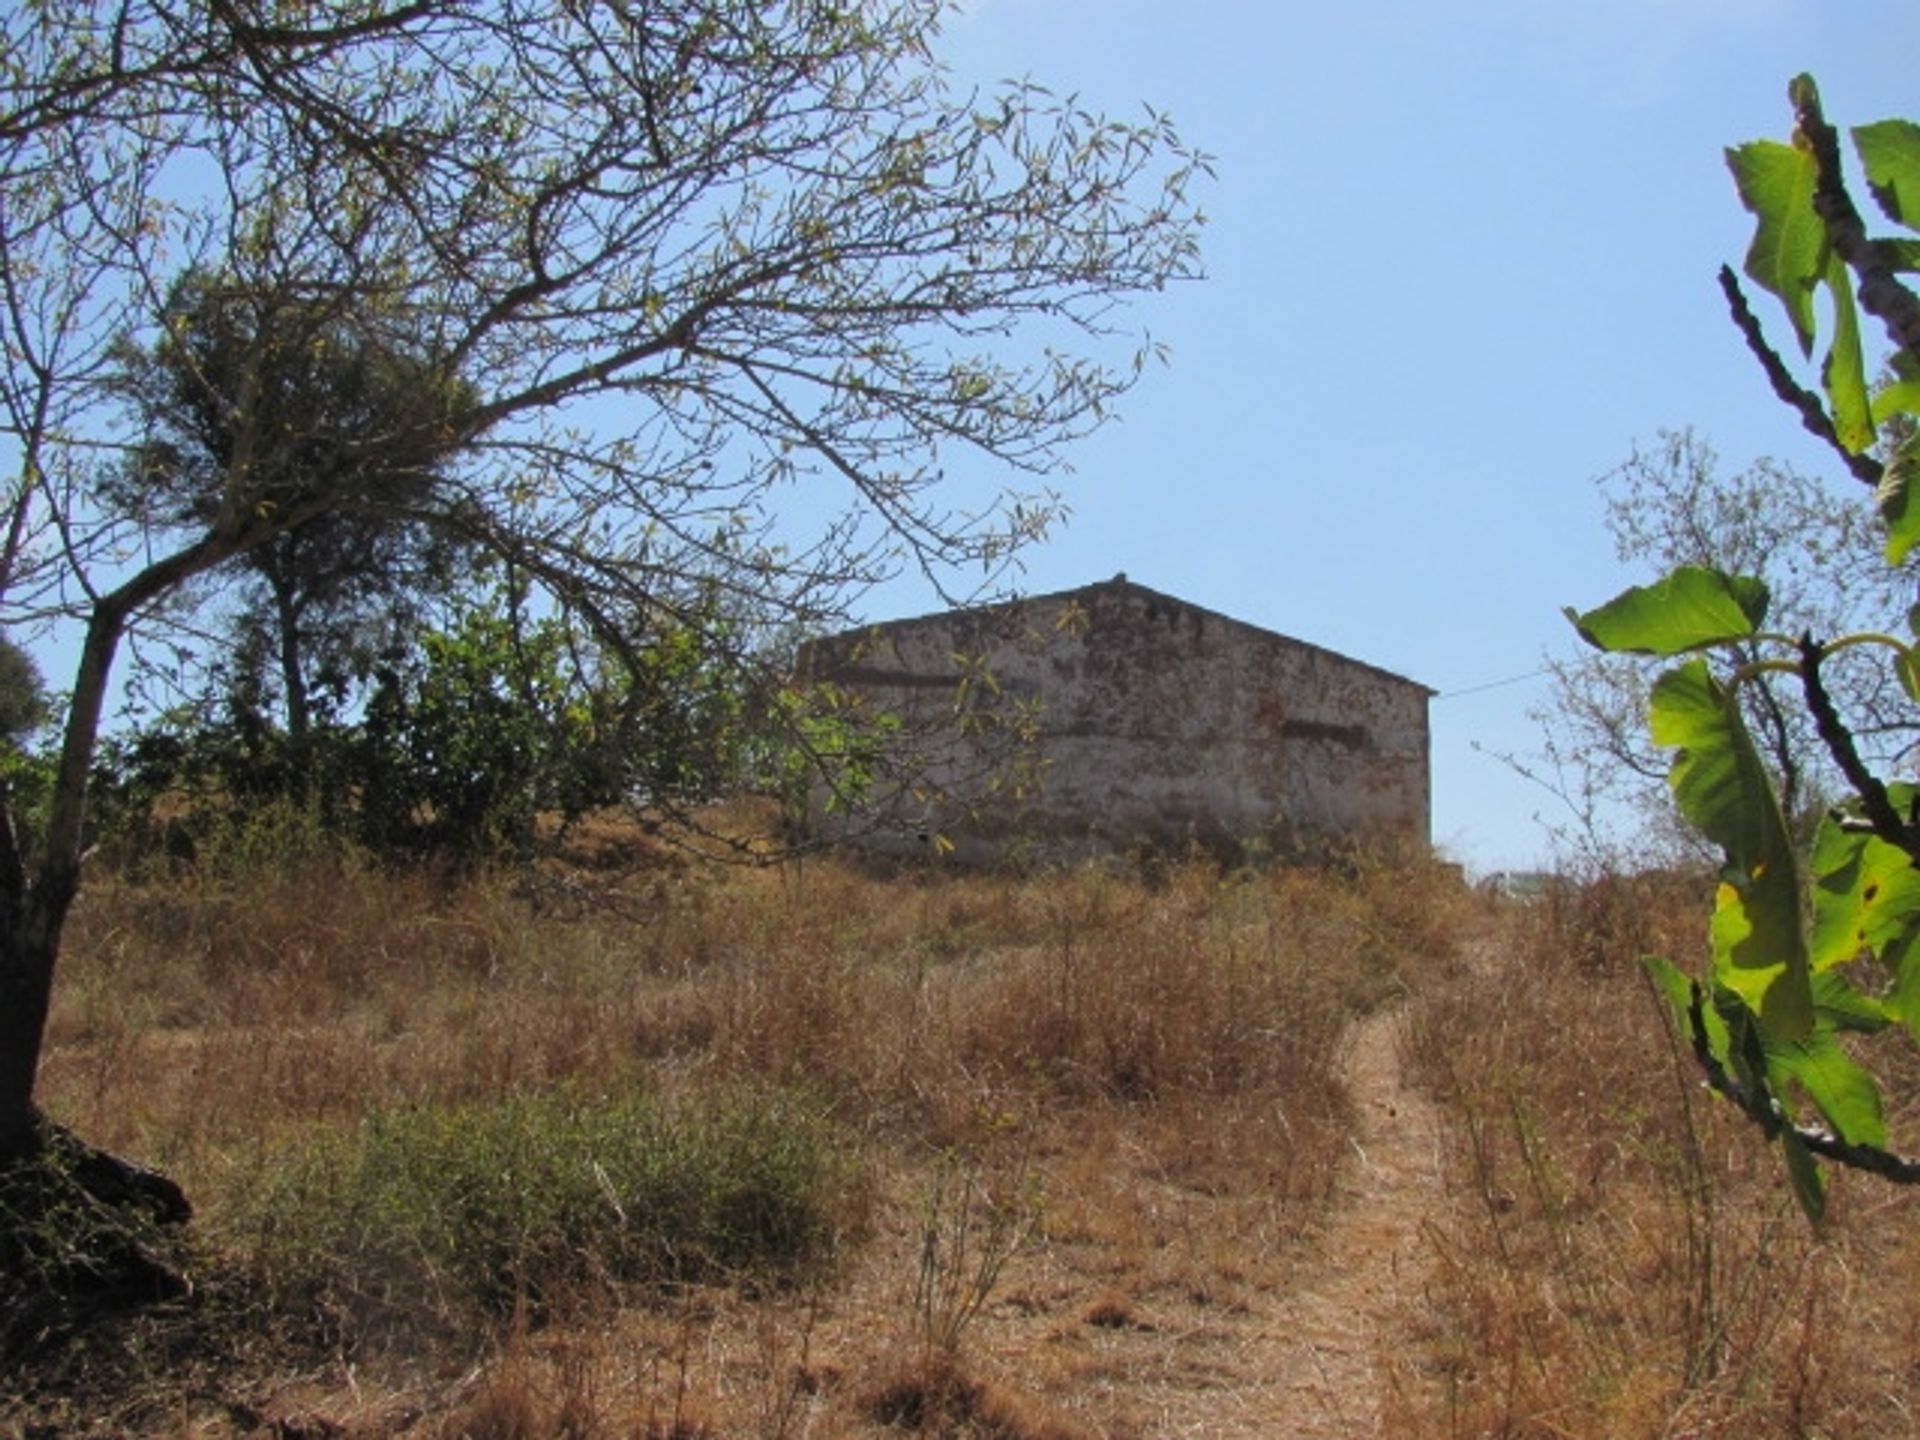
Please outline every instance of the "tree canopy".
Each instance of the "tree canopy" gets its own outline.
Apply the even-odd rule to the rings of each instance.
[[[277,686],[289,735],[299,742],[311,729],[314,688],[338,696],[415,622],[428,595],[453,585],[465,547],[431,520],[433,493],[458,452],[452,440],[473,397],[465,386],[445,384],[420,357],[357,333],[354,318],[329,303],[231,288],[220,276],[191,271],[175,282],[152,350],[124,346],[117,380],[130,403],[135,445],[121,467],[104,473],[102,499],[147,526],[211,526],[230,497],[228,479],[242,440],[235,420],[257,408],[265,417],[248,463],[251,482],[240,503],[271,512],[329,492],[339,500],[307,523],[279,532],[238,558],[247,578],[238,587],[230,650],[224,662],[230,685],[253,691]]]
[[[497,0],[373,0],[346,7],[309,0],[76,0],[15,6],[0,23],[0,354],[0,424],[9,457],[0,545],[0,624],[69,624],[81,639],[45,832],[30,846],[11,822],[0,835],[0,1156],[29,1143],[33,1078],[62,925],[78,881],[87,778],[115,657],[126,635],[192,616],[258,551],[333,516],[426,524],[503,559],[620,654],[659,619],[696,625],[717,590],[730,613],[820,622],[904,563],[943,583],[993,570],[1052,516],[1041,478],[1137,378],[1151,342],[1116,330],[1122,301],[1196,273],[1199,218],[1190,190],[1205,164],[1159,115],[1118,123],[1029,84],[956,91],[934,61],[940,4],[621,0],[529,10]],[[198,359],[180,370],[225,436],[191,503],[126,504],[125,467],[148,440],[123,382],[126,355],[183,346],[169,301],[188,274],[216,277],[221,309],[242,316],[214,374]],[[275,408],[273,380],[297,344],[331,346],[344,335],[362,357],[403,357],[423,406],[354,423]],[[283,464],[326,426],[324,466]],[[395,448],[432,460],[393,484]]]

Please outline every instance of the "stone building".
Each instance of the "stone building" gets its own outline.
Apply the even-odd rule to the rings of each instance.
[[[817,785],[808,819],[817,834],[890,852],[930,849],[976,863],[1008,855],[1067,860],[1150,847],[1178,851],[1195,844],[1230,857],[1322,852],[1361,843],[1425,850],[1430,818],[1428,688],[1394,674],[1167,596],[1119,577],[1079,589],[866,627],[810,643],[801,654],[802,679],[826,682],[864,720],[886,760],[870,782],[836,803]]]

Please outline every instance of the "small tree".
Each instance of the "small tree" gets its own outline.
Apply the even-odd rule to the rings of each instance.
[[[149,530],[213,525],[222,506],[241,502],[270,513],[328,494],[338,499],[307,523],[279,531],[232,562],[242,573],[227,669],[237,688],[272,676],[295,749],[309,736],[316,684],[337,693],[370,667],[371,657],[418,622],[422,597],[451,585],[464,547],[431,521],[434,491],[445,483],[473,396],[467,387],[440,374],[431,359],[321,295],[262,293],[215,274],[195,271],[175,282],[151,350],[124,345],[120,383],[132,409],[136,440],[123,465],[104,474],[104,499]],[[242,443],[252,444],[247,495],[231,494],[231,473]],[[256,435],[243,435],[241,427],[256,409],[267,419]]]
[[[593,809],[624,803],[672,809],[725,793],[739,778],[750,716],[740,672],[703,653],[704,631],[664,623],[617,659],[567,615],[529,616],[523,594],[510,584],[454,610],[447,623],[422,635],[414,652],[383,667],[363,723],[350,738],[349,782],[360,794],[356,830],[376,851],[431,854],[462,861],[503,853],[526,855],[535,847],[540,819],[551,815],[562,828]]]
[[[0,745],[17,746],[49,719],[50,707],[39,669],[31,655],[11,640],[0,636]]]
[[[1650,691],[1653,740],[1677,750],[1670,779],[1678,809],[1723,855],[1708,974],[1694,979],[1663,959],[1651,963],[1710,1081],[1781,1145],[1800,1200],[1817,1217],[1825,1200],[1819,1156],[1909,1183],[1920,1182],[1920,1164],[1890,1150],[1879,1083],[1852,1043],[1859,1035],[1901,1029],[1920,1039],[1920,787],[1873,766],[1861,734],[1877,722],[1849,710],[1833,677],[1841,662],[1870,656],[1910,707],[1920,701],[1920,607],[1891,630],[1838,635],[1782,630],[1769,621],[1773,596],[1761,578],[1693,564],[1572,619],[1588,640],[1604,651],[1691,658],[1661,674]],[[1818,393],[1804,385],[1766,337],[1732,271],[1720,275],[1733,317],[1775,391],[1840,458],[1852,476],[1873,489],[1885,547],[1877,565],[1902,568],[1920,543],[1920,442],[1908,418],[1920,413],[1920,297],[1901,279],[1920,255],[1920,124],[1898,119],[1855,128],[1851,136],[1874,202],[1908,236],[1872,237],[1852,197],[1838,134],[1825,119],[1813,80],[1802,75],[1789,88],[1796,121],[1791,143],[1753,142],[1728,152],[1740,197],[1759,222],[1746,273],[1783,302],[1802,355],[1810,360],[1819,329],[1815,298],[1824,295],[1830,318]],[[1809,854],[1796,844],[1776,786],[1747,720],[1743,696],[1768,675],[1786,678],[1848,794],[1823,820]],[[1869,388],[1862,312],[1885,328],[1893,381],[1876,394]]]

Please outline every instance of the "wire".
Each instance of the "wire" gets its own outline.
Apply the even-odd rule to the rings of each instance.
[[[1522,683],[1552,673],[1548,667],[1542,667],[1526,673],[1434,695],[1433,700],[1446,700],[1474,695]]]

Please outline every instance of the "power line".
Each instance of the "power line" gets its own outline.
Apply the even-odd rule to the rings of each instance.
[[[1433,700],[1446,700],[1474,695],[1522,683],[1550,673],[1549,667],[1541,667],[1532,671],[1502,679],[1446,692],[1432,696]]]

